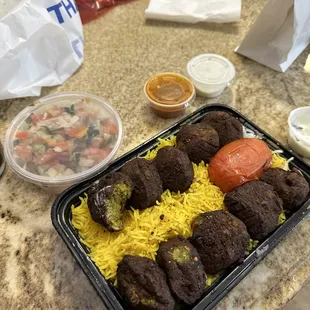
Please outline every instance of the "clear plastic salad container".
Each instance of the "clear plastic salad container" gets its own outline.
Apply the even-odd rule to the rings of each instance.
[[[119,149],[122,138],[122,124],[118,113],[112,106],[97,96],[84,93],[72,92],[74,93],[60,93],[44,97],[25,109],[17,115],[6,132],[4,150],[6,161],[16,174],[25,180],[44,188],[54,193],[59,193],[75,183],[79,183],[103,170],[105,166],[115,158]]]

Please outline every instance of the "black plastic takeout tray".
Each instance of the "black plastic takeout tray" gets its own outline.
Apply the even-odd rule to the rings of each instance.
[[[167,138],[177,133],[184,124],[199,122],[208,112],[215,111],[225,111],[230,113],[241,121],[245,127],[253,131],[260,136],[269,146],[273,150],[278,149],[283,151],[282,156],[288,159],[292,157],[296,158],[290,164],[291,168],[295,167],[301,171],[309,182],[310,180],[310,167],[293,153],[287,149],[277,141],[245,117],[235,110],[227,106],[221,105],[208,105],[201,108],[155,136],[124,155],[112,163],[104,170],[91,179],[81,184],[75,185],[66,191],[54,202],[51,213],[53,225],[83,270],[102,299],[108,309],[120,310],[129,308],[110,281],[106,281],[98,269],[88,256],[89,251],[86,246],[81,243],[79,235],[76,229],[72,226],[71,219],[71,205],[77,206],[80,202],[79,197],[84,195],[84,193],[91,185],[97,179],[112,171],[116,171],[128,161],[139,156],[145,155],[147,151],[154,148],[158,143],[158,138]],[[275,231],[251,253],[246,258],[243,263],[226,271],[215,281],[211,287],[206,290],[202,298],[193,306],[188,308],[196,310],[207,309],[211,309],[251,271],[291,230],[309,214],[310,197],[295,213],[288,216],[288,220]]]

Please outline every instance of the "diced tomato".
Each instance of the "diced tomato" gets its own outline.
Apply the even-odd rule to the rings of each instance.
[[[38,121],[39,121],[36,115],[35,114],[31,114],[30,116],[31,120],[34,125],[37,125]]]
[[[20,132],[16,133],[15,137],[18,139],[27,139],[29,137],[29,133],[25,131],[24,132]]]
[[[68,150],[68,148],[69,146],[67,141],[57,140],[56,143],[56,147],[60,148],[62,151],[62,152]]]
[[[65,134],[73,138],[74,138],[77,132],[78,132],[78,128],[65,128]]]
[[[37,125],[37,124],[40,120],[44,120],[49,118],[52,116],[48,113],[40,113],[38,114],[31,114],[30,117],[32,121],[33,124],[36,125]]]
[[[79,139],[85,137],[88,131],[88,127],[86,126],[81,126],[83,127],[73,128],[67,128],[65,129],[65,133],[69,136],[73,138],[77,138]]]
[[[99,148],[101,143],[102,143],[103,139],[97,138],[93,139],[93,140],[91,144],[91,147],[95,148]]]
[[[57,153],[55,152],[51,149],[49,149],[46,153],[37,156],[37,160],[39,164],[44,164],[49,162],[57,158]]]
[[[97,155],[89,156],[90,158],[95,160],[95,165],[99,164],[101,162],[111,153],[112,149],[113,148],[103,148],[105,149],[101,149],[99,154]]]
[[[75,106],[76,110],[80,108],[84,108],[83,107],[89,108],[86,106],[90,103],[90,99],[89,98],[85,98],[75,104]]]
[[[18,157],[26,162],[28,162],[32,160],[32,150],[31,146],[20,144],[15,147],[16,154],[17,152]]]
[[[92,109],[88,111],[88,114],[91,119],[97,119],[99,114],[100,114],[100,110],[95,107],[92,108]]]
[[[110,121],[106,121],[104,124],[104,133],[117,135],[118,134],[118,130],[116,125]]]
[[[88,121],[89,117],[88,113],[83,109],[85,108],[80,108],[76,111],[76,115],[80,117],[83,121]]]
[[[100,154],[101,150],[102,149],[98,148],[91,147],[86,149],[82,152],[83,156],[89,156],[96,155]]]
[[[61,162],[65,162],[69,161],[69,158],[70,156],[68,152],[63,152],[61,153],[57,153],[57,159]]]
[[[113,148],[107,147],[100,150],[100,155],[101,159],[104,159],[111,153],[112,149]]]

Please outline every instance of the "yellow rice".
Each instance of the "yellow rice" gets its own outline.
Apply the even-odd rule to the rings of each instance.
[[[162,194],[161,202],[157,202],[156,206],[142,211],[136,210],[126,210],[124,216],[124,229],[119,232],[110,232],[92,220],[90,214],[87,204],[87,194],[84,198],[80,197],[81,203],[78,207],[72,206],[72,223],[79,233],[82,241],[90,250],[89,256],[95,263],[100,270],[103,276],[107,279],[115,280],[117,267],[118,264],[126,254],[144,256],[154,260],[161,241],[165,241],[176,236],[181,235],[187,238],[192,235],[191,224],[192,220],[198,215],[205,212],[224,209],[224,195],[219,188],[211,184],[208,175],[208,166],[202,162],[199,165],[193,164],[194,170],[194,181],[189,190],[184,193],[174,193],[167,190]],[[165,146],[175,146],[175,137],[172,137],[166,140],[161,140],[156,150],[149,151],[145,157],[150,160],[154,159],[159,149]],[[274,153],[272,167],[284,168],[286,164],[286,160],[277,153]],[[210,276],[206,284],[210,286],[217,276]],[[254,248],[254,243],[250,245],[250,249]]]

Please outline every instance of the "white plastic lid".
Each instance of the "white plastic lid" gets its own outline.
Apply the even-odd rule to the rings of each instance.
[[[203,54],[193,58],[187,65],[187,71],[190,77],[191,78],[201,83],[214,85],[219,84],[228,83],[234,78],[235,74],[235,69],[233,65],[229,60],[222,56],[215,54]]]

